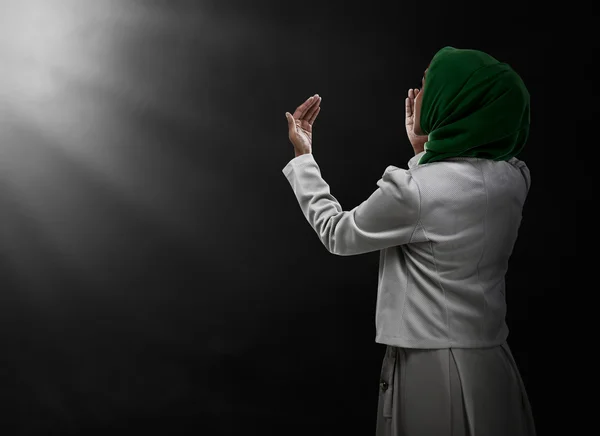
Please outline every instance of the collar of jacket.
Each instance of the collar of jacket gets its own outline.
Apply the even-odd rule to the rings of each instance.
[[[425,152],[425,150],[417,154],[410,159],[408,163],[409,169],[411,169],[416,166],[417,166],[420,159],[424,154]]]

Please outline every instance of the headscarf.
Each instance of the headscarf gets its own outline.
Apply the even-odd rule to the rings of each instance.
[[[530,95],[521,78],[508,64],[500,62],[491,56],[481,51],[469,49],[458,49],[448,45],[437,52],[433,57],[426,73],[420,116],[420,125],[423,133],[430,135],[425,145],[425,152],[419,160],[419,164],[429,163],[452,157],[473,157],[490,159],[498,161],[507,160],[521,152],[528,138],[530,121]]]

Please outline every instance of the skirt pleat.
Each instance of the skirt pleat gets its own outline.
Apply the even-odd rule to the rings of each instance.
[[[421,349],[396,347],[387,345],[381,371],[378,407],[376,436],[535,436],[535,428],[531,409],[524,385],[507,342],[499,346],[487,348],[467,348]]]

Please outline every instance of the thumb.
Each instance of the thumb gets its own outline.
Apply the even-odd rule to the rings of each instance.
[[[285,113],[288,123],[288,125],[290,129],[293,127],[295,132],[295,121],[292,115],[288,112]]]

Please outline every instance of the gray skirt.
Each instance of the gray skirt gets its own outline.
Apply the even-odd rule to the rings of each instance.
[[[378,406],[376,436],[535,436],[535,428],[530,404],[515,361],[507,343],[493,347],[481,348],[414,349],[387,345],[381,372]]]

